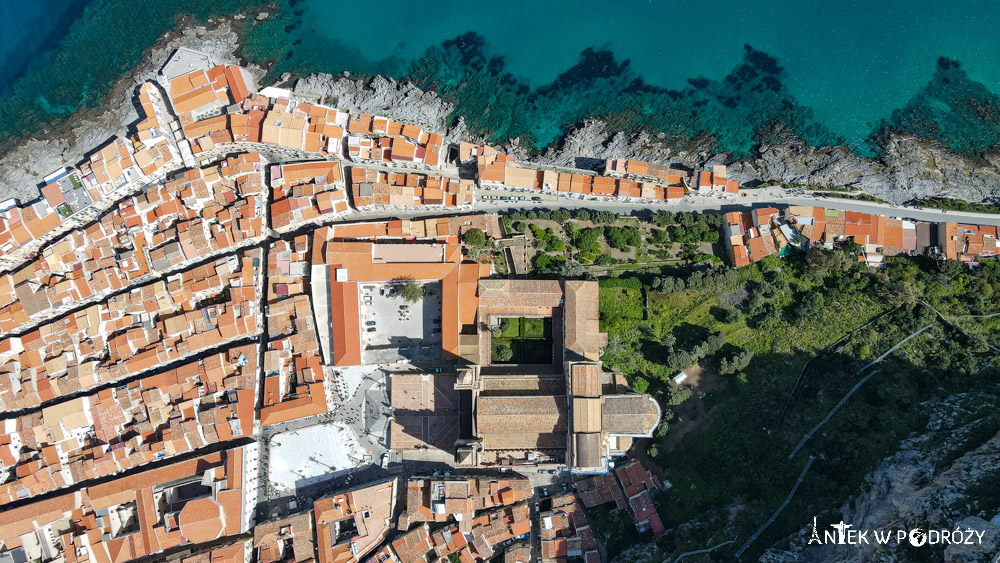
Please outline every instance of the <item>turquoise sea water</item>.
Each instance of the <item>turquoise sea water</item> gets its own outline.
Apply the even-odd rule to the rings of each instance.
[[[0,84],[9,83],[23,73],[32,58],[47,47],[48,38],[63,36],[72,23],[80,14],[87,2],[68,0],[49,0],[45,2],[28,2],[22,3],[0,2]]]
[[[342,71],[410,78],[453,99],[472,127],[498,140],[518,136],[540,147],[557,140],[568,126],[585,116],[602,116],[619,128],[648,127],[684,142],[703,132],[711,133],[721,150],[745,153],[760,139],[776,134],[772,125],[779,120],[813,144],[847,143],[862,152],[878,149],[879,130],[886,125],[941,139],[961,152],[980,153],[1000,142],[1000,104],[993,92],[1000,90],[1000,44],[993,26],[1000,20],[1000,3],[971,0],[939,1],[832,2],[708,0],[651,0],[544,2],[520,0],[478,5],[450,0],[423,2],[334,3],[327,0],[286,0],[275,16],[262,23],[247,18],[243,56],[258,61],[272,61],[271,77],[285,72]],[[207,4],[188,0],[138,5],[122,0],[94,0],[62,37],[56,29],[32,70],[0,95],[0,135],[5,138],[100,98],[113,74],[122,72],[182,13],[205,17],[261,3],[248,0]],[[71,78],[53,92],[47,92],[36,69],[64,70],[72,62]],[[93,61],[72,55],[95,42],[116,56],[96,56]],[[30,119],[8,112],[8,106],[25,109]],[[15,46],[24,38],[0,39]]]
[[[63,123],[79,109],[98,106],[118,80],[141,60],[144,50],[155,43],[158,37],[175,27],[180,18],[187,17],[202,20],[260,3],[249,0],[220,0],[209,3],[198,0],[179,0],[144,2],[125,0],[48,0],[40,1],[7,0],[0,2],[3,33],[0,37],[0,54],[7,61],[0,75],[0,149],[23,134],[45,134],[51,126]]]
[[[507,70],[533,87],[545,86],[576,62],[583,49],[606,46],[620,59],[629,59],[633,70],[649,84],[667,88],[682,89],[690,78],[720,79],[739,62],[746,43],[777,58],[787,71],[786,86],[798,102],[813,109],[818,120],[853,142],[863,140],[876,122],[901,106],[931,78],[939,55],[960,59],[975,77],[994,90],[1000,87],[1000,44],[995,27],[1000,23],[1000,6],[996,2],[919,0],[881,2],[784,0],[757,2],[734,0],[649,0],[549,2],[513,0],[476,14],[465,1],[417,2],[380,2],[375,9],[362,2],[345,3],[332,11],[324,0],[306,0],[302,5],[306,25],[324,38],[356,49],[366,60],[377,61],[392,57],[411,60],[422,55],[427,48],[471,29],[484,36],[490,51],[505,57]],[[399,30],[382,39],[374,30]],[[367,19],[370,25],[352,25]]]

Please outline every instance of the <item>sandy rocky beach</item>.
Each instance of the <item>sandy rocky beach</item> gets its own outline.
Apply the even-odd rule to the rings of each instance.
[[[841,147],[811,147],[777,123],[768,138],[784,139],[780,144],[761,143],[749,158],[733,161],[729,154],[716,154],[711,136],[703,135],[679,150],[672,149],[672,139],[663,134],[652,135],[644,131],[628,134],[610,130],[597,118],[580,122],[559,144],[528,158],[528,152],[516,139],[497,147],[525,159],[545,164],[581,168],[595,168],[608,158],[629,158],[701,168],[717,163],[728,163],[731,177],[748,186],[782,183],[832,188],[853,188],[897,204],[928,196],[948,196],[971,202],[1000,201],[1000,153],[987,154],[982,160],[974,160],[952,153],[939,143],[903,134],[891,136],[886,153],[878,158],[862,158]],[[140,64],[116,85],[100,109],[84,109],[45,139],[25,139],[0,157],[0,197],[18,197],[24,203],[37,197],[40,178],[61,167],[73,165],[113,136],[123,134],[138,117],[133,103],[136,86],[153,78],[173,51],[182,46],[205,52],[222,64],[244,64],[258,83],[265,75],[264,68],[238,60],[239,20],[248,17],[268,18],[267,11],[215,19],[204,25],[189,25],[165,36],[147,52]],[[411,84],[379,76],[366,80],[356,80],[344,75],[314,74],[296,79],[286,74],[280,78],[279,85],[292,88],[295,92],[344,109],[378,114],[446,134],[446,141],[483,142],[483,138],[469,133],[462,119],[450,120],[453,105],[433,92],[425,92]]]

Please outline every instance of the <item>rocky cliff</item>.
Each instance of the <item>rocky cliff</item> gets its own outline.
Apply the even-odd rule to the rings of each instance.
[[[789,542],[788,548],[768,550],[760,560],[769,563],[806,562],[865,562],[869,561],[902,562],[933,552],[931,559],[955,562],[986,560],[1000,548],[1000,526],[996,525],[997,491],[1000,486],[1000,434],[996,433],[996,417],[991,413],[998,397],[989,394],[973,392],[950,397],[936,406],[923,435],[903,441],[897,454],[883,460],[867,478],[864,491],[839,509],[843,520],[858,530],[925,529],[973,530],[982,534],[982,541],[977,540],[971,545],[960,545],[889,548],[872,545],[807,545],[813,526],[809,522]]]

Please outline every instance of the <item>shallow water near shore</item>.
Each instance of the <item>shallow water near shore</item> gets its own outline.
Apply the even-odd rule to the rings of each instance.
[[[456,113],[466,116],[471,128],[497,142],[516,137],[539,148],[560,138],[568,126],[587,116],[602,116],[616,129],[650,128],[684,143],[705,131],[713,135],[717,150],[745,154],[757,143],[779,133],[770,128],[778,120],[812,144],[847,144],[865,154],[878,149],[876,131],[885,125],[940,139],[957,151],[978,154],[1000,142],[1000,103],[992,92],[1000,90],[1000,45],[990,24],[1000,18],[1000,5],[973,0],[807,3],[784,0],[750,3],[728,0],[706,2],[628,0],[618,3],[581,0],[572,4],[512,0],[501,8],[477,8],[452,0],[430,3],[384,1],[377,4],[290,0],[263,23],[247,17],[242,54],[252,61],[271,62],[270,79],[284,72],[347,72],[409,78],[456,101]],[[140,8],[123,0],[93,0],[71,28],[49,38],[22,76],[0,94],[0,140],[34,130],[84,107],[92,107],[106,94],[113,80],[139,61],[142,50],[169,28],[178,15],[193,12],[198,19],[246,8],[252,17],[259,2],[233,0],[206,7],[192,0],[178,0]],[[29,26],[38,16],[15,11],[11,16]]]

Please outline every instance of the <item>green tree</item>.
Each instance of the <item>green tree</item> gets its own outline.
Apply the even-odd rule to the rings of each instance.
[[[467,231],[462,237],[463,241],[466,244],[473,247],[481,247],[485,245],[487,239],[485,233],[480,229],[474,228]]]
[[[638,393],[643,393],[648,389],[649,381],[643,377],[636,376],[630,383],[632,390]]]
[[[587,228],[579,231],[578,236],[573,239],[573,246],[579,251],[587,253],[595,253],[600,252],[600,247],[599,240],[602,234],[603,230],[599,228]]]
[[[724,357],[720,362],[720,372],[724,375],[734,374],[743,370],[749,365],[754,355],[753,351],[747,350],[741,350],[729,358]]]
[[[655,437],[659,438],[663,438],[667,433],[669,429],[669,422],[664,419],[658,425],[655,433]]]
[[[610,245],[619,250],[626,251],[631,247],[640,247],[641,239],[638,229],[632,226],[618,227],[607,226],[604,230],[604,235]]]
[[[494,351],[494,355],[498,362],[509,362],[513,357],[513,351],[510,345],[505,343],[497,345]]]
[[[412,303],[421,300],[424,296],[424,286],[411,277],[403,277],[395,279],[390,284],[399,290],[400,294],[406,302]]]
[[[620,215],[609,211],[601,210],[599,211],[595,211],[591,213],[592,220],[596,223],[603,224],[611,224],[616,222],[620,219]]]
[[[689,398],[692,394],[692,389],[689,387],[681,387],[674,390],[671,394],[668,402],[670,406],[675,406],[680,404]]]
[[[730,307],[726,307],[721,310],[717,318],[721,322],[726,324],[730,324],[735,323],[739,321],[741,317],[740,310]]]
[[[845,253],[827,249],[822,247],[815,247],[808,252],[806,259],[807,264],[821,276],[832,270],[836,270],[845,271],[849,269],[850,263]]]
[[[559,265],[557,272],[560,277],[569,278],[574,278],[582,276],[584,272],[582,265],[575,261],[567,261]]]
[[[675,220],[675,214],[669,211],[655,211],[652,215],[652,222],[656,225],[662,227],[674,224]]]

